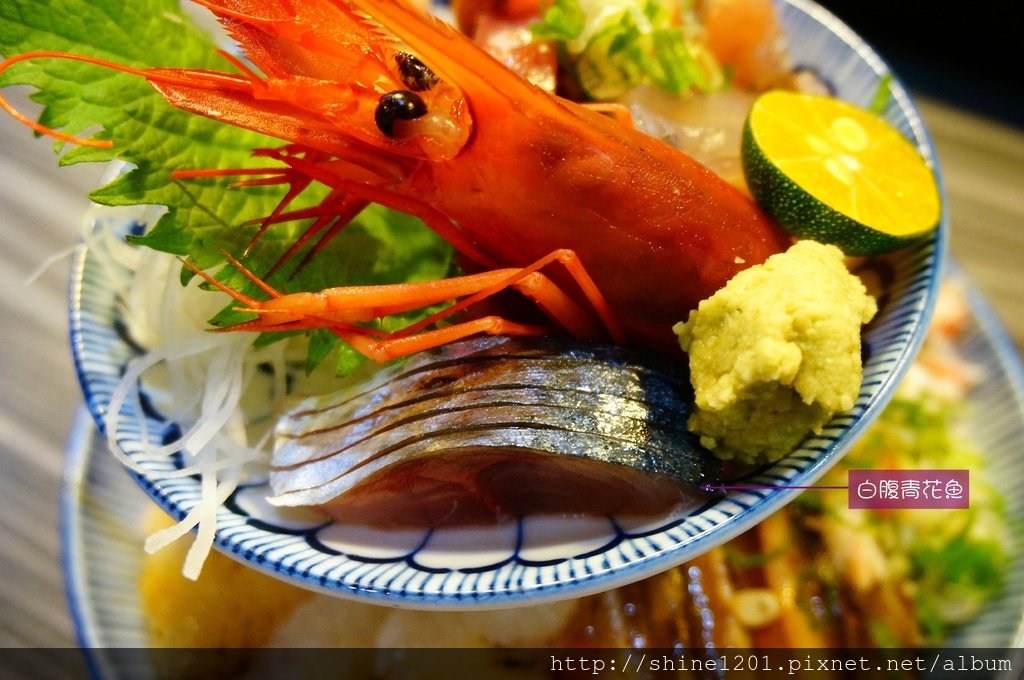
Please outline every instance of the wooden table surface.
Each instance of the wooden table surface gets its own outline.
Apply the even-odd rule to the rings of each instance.
[[[7,116],[0,118],[0,401],[0,647],[59,647],[76,645],[75,633],[65,600],[60,555],[59,495],[65,442],[80,396],[67,341],[66,296],[70,249],[74,246],[88,190],[98,183],[102,167],[79,166],[57,170],[48,140],[37,140]],[[1019,346],[1024,340],[1024,132],[987,121],[938,103],[923,101],[921,106],[936,143],[946,183],[952,224],[951,251],[993,303]],[[32,283],[27,279],[50,258],[56,258]]]

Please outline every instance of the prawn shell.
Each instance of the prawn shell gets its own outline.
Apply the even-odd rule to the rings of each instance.
[[[388,527],[490,524],[529,514],[586,515],[644,515],[696,508],[715,496],[701,487],[720,483],[720,465],[685,428],[693,397],[685,372],[662,360],[618,347],[589,345],[558,338],[483,337],[464,341],[419,354],[374,376],[371,381],[334,394],[307,399],[283,416],[278,423],[271,471],[272,503],[283,506],[317,506],[341,521]]]

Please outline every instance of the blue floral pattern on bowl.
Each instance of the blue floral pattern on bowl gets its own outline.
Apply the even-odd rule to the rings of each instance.
[[[741,480],[758,488],[736,491],[685,516],[656,517],[629,524],[615,517],[559,519],[535,516],[490,529],[441,529],[424,532],[370,530],[284,512],[265,503],[266,489],[255,483],[239,488],[219,510],[215,544],[253,565],[315,590],[415,607],[448,608],[477,605],[500,606],[581,595],[633,581],[682,562],[737,535],[792,499],[798,491],[788,487],[810,485],[840,458],[886,404],[922,341],[938,288],[947,230],[945,212],[940,230],[916,245],[878,260],[887,285],[878,316],[865,331],[865,377],[854,409],[837,417],[790,456]],[[88,407],[101,428],[112,393],[135,348],[119,327],[115,277],[128,275],[99,268],[83,249],[74,270],[70,304],[72,349]],[[781,0],[778,5],[795,64],[811,68],[834,86],[838,97],[868,107],[890,72],[885,63],[854,33],[818,5],[802,0]],[[127,406],[127,422],[117,434],[122,447],[144,472],[133,473],[148,495],[173,516],[181,519],[200,499],[200,483],[193,477],[165,478],[175,468],[174,459],[151,460],[140,452],[143,435],[156,444],[173,438],[178,428],[155,413],[148,414],[146,434],[133,423]],[[935,165],[935,153],[918,112],[900,82],[891,79],[884,116],[917,145],[926,160]],[[133,214],[111,212],[99,228],[129,229],[136,227]]]

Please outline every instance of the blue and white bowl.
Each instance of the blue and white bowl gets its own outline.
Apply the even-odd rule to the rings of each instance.
[[[85,650],[95,677],[105,679],[158,677],[149,657],[136,651],[150,646],[137,587],[145,556],[139,548],[142,518],[150,502],[113,459],[84,412],[79,415],[68,446],[62,502],[63,548],[68,595],[81,644]],[[980,293],[954,271],[953,278],[965,284],[973,316],[966,332],[957,342],[957,351],[963,358],[983,371],[988,378],[969,395],[963,414],[964,431],[979,451],[985,451],[988,480],[1007,501],[1006,514],[1012,518],[1024,517],[1024,495],[1017,492],[1024,483],[1024,459],[1019,455],[1024,438],[1024,368],[1013,344]],[[1018,544],[1002,592],[989,602],[979,616],[955,632],[945,648],[1024,649],[1024,552]]]
[[[267,488],[259,485],[241,487],[219,510],[215,546],[256,567],[297,584],[330,593],[403,606],[427,608],[495,607],[577,596],[629,582],[676,565],[735,536],[794,498],[797,487],[811,484],[841,457],[888,401],[922,341],[937,292],[947,230],[945,213],[939,230],[916,246],[880,259],[885,286],[878,315],[864,334],[866,357],[863,384],[853,410],[839,416],[787,458],[741,481],[762,488],[731,492],[721,500],[685,516],[668,516],[630,524],[615,518],[570,519],[530,518],[491,529],[384,532],[330,522],[287,520],[264,500]],[[88,407],[101,427],[115,386],[135,350],[120,331],[115,291],[121,274],[103,269],[85,251],[76,264],[71,301],[72,347]],[[780,0],[781,17],[795,64],[813,69],[845,100],[867,107],[890,74],[888,67],[860,38],[826,11],[807,0]],[[118,434],[120,443],[142,472],[135,477],[152,499],[172,515],[180,519],[200,500],[198,479],[162,477],[172,467],[168,459],[152,460],[141,452],[143,435],[156,445],[177,427],[151,412],[145,433],[127,426]],[[890,96],[883,115],[916,145],[933,167],[937,158],[920,116],[903,86],[895,79],[887,83]],[[125,216],[116,228],[129,229],[134,217]]]

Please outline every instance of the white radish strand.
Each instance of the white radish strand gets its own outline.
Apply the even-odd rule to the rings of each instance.
[[[129,469],[155,479],[171,479],[196,475],[200,476],[200,499],[176,525],[151,535],[145,542],[146,552],[154,552],[194,530],[197,534],[183,565],[184,576],[196,579],[214,543],[218,509],[238,487],[246,464],[267,459],[271,432],[264,432],[254,446],[248,444],[247,418],[240,401],[251,391],[261,363],[272,366],[272,378],[259,385],[269,404],[282,397],[287,389],[284,343],[256,351],[250,334],[219,334],[206,332],[206,320],[227,303],[226,295],[198,290],[198,278],[185,287],[176,283],[180,263],[170,255],[133,247],[106,228],[99,217],[84,236],[91,266],[99,266],[111,272],[109,280],[125,284],[115,292],[122,307],[122,318],[133,341],[146,348],[145,353],[131,360],[111,395],[105,422],[108,443],[115,458]],[[141,405],[140,384],[145,384],[147,395],[159,410],[182,429],[180,437],[166,444],[150,444],[151,426]],[[185,467],[156,474],[139,461],[164,459],[181,452],[185,457]],[[130,451],[124,449],[125,428],[130,425],[141,434],[142,448]]]

